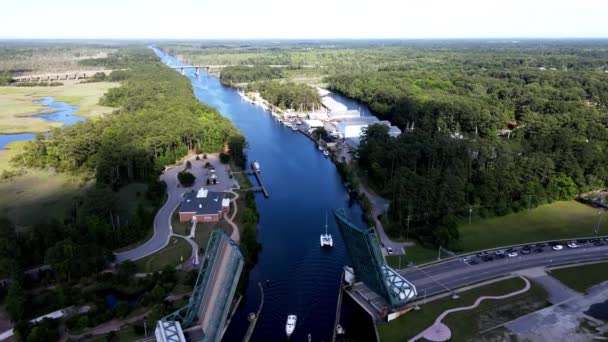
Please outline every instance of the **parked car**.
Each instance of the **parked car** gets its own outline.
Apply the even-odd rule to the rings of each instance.
[[[595,242],[594,241],[594,246],[601,246],[604,244],[599,240]]]
[[[529,248],[524,248],[521,250],[521,254],[529,254],[531,251],[531,249]]]
[[[534,248],[534,252],[537,253],[542,253],[544,251],[543,248],[539,247],[538,246],[535,250]]]
[[[503,249],[495,251],[495,253],[498,257],[498,255],[502,255],[505,254],[505,250]]]
[[[551,248],[556,251],[562,250],[563,248],[563,246],[558,244],[555,245]]]
[[[392,254],[393,253],[393,249],[390,247],[388,247],[387,250],[388,254]]]
[[[544,247],[548,244],[544,243],[540,243],[535,245],[537,246],[535,247]]]
[[[568,248],[576,248],[579,246],[575,243],[577,242],[572,241],[567,244]]]
[[[506,254],[500,254],[495,257],[498,259],[502,259],[506,257]]]
[[[508,257],[517,257],[518,255],[518,253],[516,252],[509,252],[508,255]]]
[[[478,264],[480,262],[476,259],[472,259],[469,263],[469,264],[474,265]]]

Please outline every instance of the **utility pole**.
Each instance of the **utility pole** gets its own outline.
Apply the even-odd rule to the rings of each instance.
[[[408,213],[407,220],[407,225],[406,236],[406,240],[409,240],[409,236],[410,220],[410,215],[412,214]]]
[[[473,210],[471,205],[469,208],[469,225],[471,224],[472,212]]]

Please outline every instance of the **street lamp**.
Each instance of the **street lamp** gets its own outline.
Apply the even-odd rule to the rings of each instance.
[[[595,235],[598,235],[600,227],[602,216],[602,214],[605,212],[602,210],[601,209],[598,213],[598,221],[596,227],[594,231]]]
[[[468,221],[469,225],[471,224],[472,210],[473,212],[472,206],[470,206],[469,211],[469,223]]]

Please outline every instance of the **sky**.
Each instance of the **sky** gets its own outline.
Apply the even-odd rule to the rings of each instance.
[[[595,37],[608,38],[608,0],[219,0],[0,0],[0,38],[90,39],[94,38],[197,39],[253,39],[276,38],[284,39],[323,38],[558,38]]]

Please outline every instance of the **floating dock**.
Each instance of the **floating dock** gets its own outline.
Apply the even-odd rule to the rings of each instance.
[[[260,174],[260,166],[258,161],[255,161],[251,163],[251,165],[252,169],[255,176],[261,189],[261,191],[264,194],[265,198],[269,198],[269,194],[267,189],[264,184]]]
[[[245,336],[243,340],[243,342],[248,342],[250,339],[253,333],[264,304],[264,292],[261,283],[258,283],[261,295],[261,302],[258,310],[256,314],[251,313],[250,316],[250,323],[248,327],[248,329]]]

